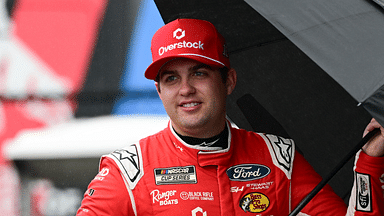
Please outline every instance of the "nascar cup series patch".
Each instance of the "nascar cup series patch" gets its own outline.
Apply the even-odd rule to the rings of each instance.
[[[156,185],[180,184],[196,184],[197,180],[195,166],[191,165],[192,166],[178,167],[164,168],[160,168],[154,169],[154,170]]]

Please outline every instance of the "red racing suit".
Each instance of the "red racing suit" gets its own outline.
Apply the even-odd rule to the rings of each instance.
[[[321,178],[296,150],[292,140],[272,135],[250,132],[240,129],[232,128],[229,124],[228,149],[205,151],[204,148],[188,145],[179,138],[170,126],[156,134],[140,140],[138,144],[134,144],[102,157],[100,164],[100,172],[89,185],[77,215],[116,215],[142,216],[146,215],[167,216],[172,215],[195,216],[228,216],[236,215],[277,216],[288,215],[309,192],[320,182]],[[384,215],[384,157],[373,158],[360,151],[356,158],[355,168],[355,185],[353,189],[348,210],[342,199],[337,196],[327,184],[306,206],[298,215]]]

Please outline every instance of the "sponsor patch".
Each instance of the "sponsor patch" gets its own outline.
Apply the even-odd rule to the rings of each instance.
[[[93,195],[95,191],[94,189],[89,189],[88,191],[88,195],[90,196],[94,196]]]
[[[232,193],[243,192],[245,187],[246,187],[248,191],[249,189],[254,191],[261,190],[266,190],[272,187],[273,183],[273,181],[269,181],[271,182],[263,182],[259,183],[257,182],[253,183],[249,183],[244,186],[238,187],[240,186],[234,186],[230,188],[230,190]]]
[[[291,166],[293,158],[294,147],[293,146],[292,140],[283,138],[278,136],[271,135],[267,134],[269,135],[266,135],[272,145],[273,150],[276,156],[277,161],[280,166],[284,168],[287,172],[291,172]]]
[[[154,169],[155,179],[156,185],[180,184],[196,184],[197,180],[195,166],[191,165],[193,166],[178,167],[164,168],[160,168]]]
[[[109,174],[109,169],[107,168],[103,168],[96,176],[94,179],[96,180],[100,180],[101,181],[105,179],[103,178]]]
[[[195,207],[197,208],[193,209],[191,213],[192,213],[192,216],[202,215],[203,216],[207,216],[207,212],[205,211],[200,207]]]
[[[269,182],[255,183],[247,184],[246,186],[253,190],[269,189],[272,186],[273,182],[273,181]]]
[[[213,201],[214,199],[213,192],[188,192],[184,191],[180,193],[180,198],[184,200],[190,200],[197,201],[195,200],[209,201]]]
[[[167,45],[163,47],[163,46],[158,49],[158,53],[160,57],[161,56],[165,53],[172,50],[177,49],[187,48],[198,49],[204,50],[204,43],[203,43],[200,41],[195,41],[193,42],[187,41],[183,40],[185,41],[176,42],[172,44]],[[185,37],[186,33],[184,32],[186,31],[179,28],[173,32],[173,38],[175,38],[178,40],[179,40]]]
[[[372,211],[372,201],[371,184],[370,175],[366,174],[358,173],[356,173],[356,200],[356,209],[357,211],[370,212]]]
[[[263,178],[267,176],[270,172],[271,171],[269,167],[263,165],[255,164],[243,164],[239,165],[233,166],[226,170],[228,176],[230,180],[235,181],[249,181]]]
[[[263,212],[269,207],[270,203],[270,202],[267,196],[261,193],[257,192],[252,192],[254,193],[249,193],[244,196],[240,201],[239,205],[244,212],[258,213]]]
[[[152,196],[153,203],[157,203],[161,206],[166,205],[174,205],[178,204],[178,199],[175,198],[174,196],[175,196],[177,191],[175,190],[171,190],[163,192],[158,191],[160,190],[155,189],[150,193]]]
[[[230,191],[233,193],[242,192],[244,190],[244,186],[240,187],[236,186],[234,186],[230,188]]]
[[[138,177],[141,171],[140,168],[140,163],[138,151],[136,145],[130,145],[124,149],[118,150],[112,153],[113,156],[118,159],[118,160],[123,166],[124,170],[128,177],[131,182],[135,182],[135,181]]]

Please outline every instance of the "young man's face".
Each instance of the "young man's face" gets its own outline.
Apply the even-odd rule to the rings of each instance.
[[[194,60],[180,58],[171,61],[164,65],[159,72],[160,76],[158,83],[155,83],[159,90],[158,92],[167,113],[172,121],[172,125],[179,134],[201,138],[207,138],[218,134],[224,129],[226,112],[225,111],[226,98],[232,91],[236,82],[236,73],[232,68],[228,73],[228,78],[226,83],[224,83],[218,69],[213,69],[206,65]]]

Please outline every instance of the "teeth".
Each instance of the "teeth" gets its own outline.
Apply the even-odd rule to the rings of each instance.
[[[187,103],[189,104],[184,104],[181,106],[186,107],[191,107],[196,106],[200,103]]]

